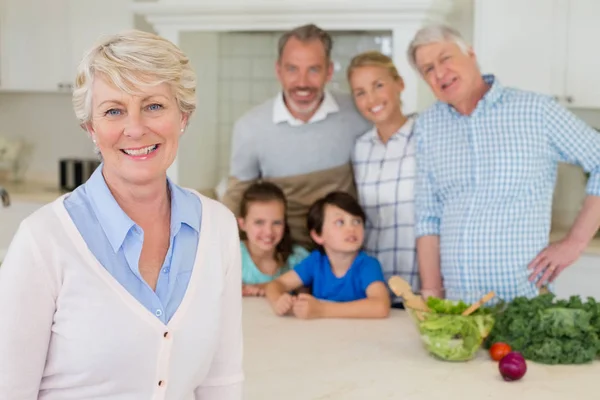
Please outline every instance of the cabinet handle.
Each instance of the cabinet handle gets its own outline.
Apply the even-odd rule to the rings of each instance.
[[[573,104],[573,97],[571,96],[566,96],[566,99],[567,103],[571,104],[572,102]]]
[[[69,83],[58,83],[57,85],[60,91],[72,91],[73,89],[73,84]]]

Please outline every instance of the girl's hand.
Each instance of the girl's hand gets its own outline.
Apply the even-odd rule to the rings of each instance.
[[[277,300],[273,307],[275,312],[277,316],[282,316],[288,313],[292,308],[295,301],[295,298],[288,293],[283,293]]]
[[[293,305],[293,312],[296,317],[304,319],[321,318],[321,313],[322,303],[310,294],[304,293],[300,293],[297,298]]]
[[[265,291],[263,287],[260,287],[256,285],[242,285],[242,295],[245,296],[260,297],[265,296]]]

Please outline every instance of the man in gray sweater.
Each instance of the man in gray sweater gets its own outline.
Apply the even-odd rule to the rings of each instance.
[[[242,192],[252,183],[259,179],[275,183],[283,189],[288,201],[288,221],[293,239],[305,247],[312,247],[305,223],[308,208],[315,200],[334,190],[344,191],[356,196],[356,192],[350,159],[355,139],[372,127],[356,110],[351,95],[334,93],[324,88],[333,75],[333,64],[331,60],[332,39],[328,33],[312,24],[296,28],[284,34],[279,40],[276,73],[283,89],[276,97],[252,109],[236,122],[233,133],[229,183],[223,202],[237,215]]]

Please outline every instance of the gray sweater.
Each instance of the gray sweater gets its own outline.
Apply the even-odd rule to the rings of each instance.
[[[256,107],[248,112],[236,122],[233,133],[230,175],[240,181],[247,181],[259,178],[275,178],[299,175],[325,170],[340,166],[349,162],[356,138],[371,128],[371,124],[358,113],[349,94],[330,92],[339,106],[339,112],[328,114],[324,120],[297,126],[291,126],[287,122],[273,123],[274,98]]]

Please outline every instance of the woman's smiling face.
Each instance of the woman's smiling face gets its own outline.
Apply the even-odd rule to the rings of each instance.
[[[138,87],[135,96],[122,91],[101,76],[97,76],[93,83],[92,100],[92,120],[87,126],[103,158],[105,172],[120,180],[134,184],[142,184],[159,178],[163,180],[167,170],[176,157],[179,139],[188,119],[180,110],[176,99],[170,86],[166,83],[154,86]]]

